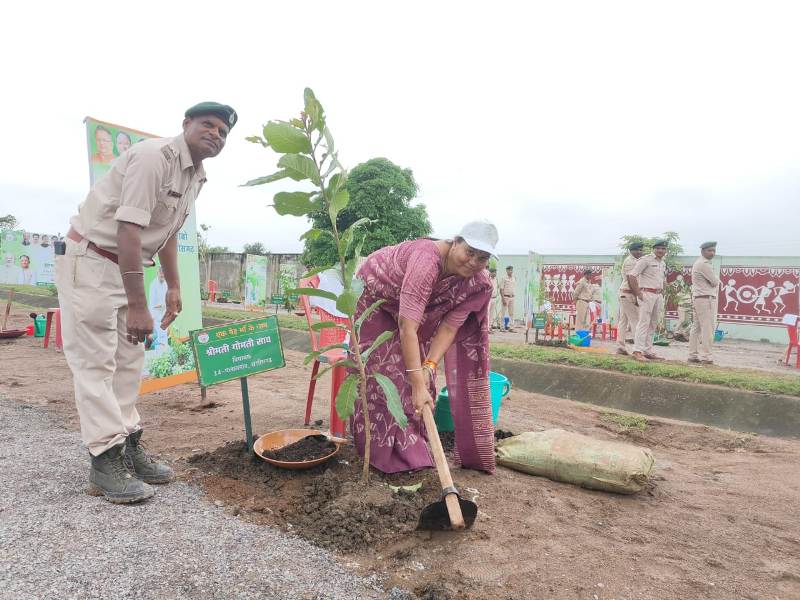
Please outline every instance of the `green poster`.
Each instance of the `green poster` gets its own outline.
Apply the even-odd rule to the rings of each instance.
[[[266,306],[267,288],[267,277],[268,257],[261,255],[251,255],[246,255],[245,270],[244,305],[246,310],[255,310],[262,309]]]
[[[201,385],[208,386],[244,377],[285,366],[277,318],[271,316],[260,319],[235,322],[225,325],[193,331],[191,335],[198,376]]]
[[[190,331],[202,328],[202,322],[196,217],[194,207],[177,235],[178,249],[178,264],[181,288],[182,312],[165,331],[159,326],[165,312],[166,283],[158,265],[145,269],[145,290],[149,310],[154,322],[153,341],[146,351],[141,389],[143,393],[193,380],[195,376],[195,364],[190,342]],[[125,152],[133,145],[146,139],[158,137],[144,132],[100,121],[88,117],[85,119],[91,183],[96,182],[110,170],[114,160]]]
[[[604,268],[602,272],[602,286],[601,284],[602,299],[601,314],[603,321],[614,325],[618,322],[619,306],[619,292],[621,287],[622,279],[621,272],[616,268],[613,267],[609,268]]]
[[[51,234],[25,230],[4,231],[0,240],[0,283],[15,285],[54,285],[54,253],[53,242],[64,239],[60,234]]]

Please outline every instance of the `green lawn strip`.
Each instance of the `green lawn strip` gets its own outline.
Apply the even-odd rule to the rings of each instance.
[[[261,318],[274,315],[274,312],[246,311],[203,306],[202,311],[203,316],[208,318],[234,321]],[[278,316],[279,326],[289,329],[307,330],[308,326],[305,317],[301,317],[283,312],[279,312]]]
[[[491,357],[521,360],[543,364],[559,364],[612,371],[633,375],[656,377],[687,382],[716,385],[751,391],[800,396],[800,378],[775,374],[767,374],[750,370],[726,369],[687,366],[666,362],[639,363],[629,358],[611,355],[583,353],[574,350],[505,344],[493,344],[490,349]]]
[[[55,286],[45,285],[41,286],[27,285],[16,285],[0,284],[0,293],[5,296],[5,292],[13,289],[15,292],[39,296],[52,297],[57,295]]]

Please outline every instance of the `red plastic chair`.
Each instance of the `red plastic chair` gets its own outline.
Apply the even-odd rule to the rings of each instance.
[[[53,318],[55,317],[56,326],[55,329],[55,347],[60,350],[63,349],[62,335],[61,330],[61,322],[60,309],[52,308],[47,310],[45,335],[43,344],[44,348],[48,348]]]
[[[218,283],[214,280],[208,280],[208,286],[209,302],[216,303],[216,297],[218,290]]]
[[[796,368],[800,368],[800,343],[798,340],[798,324],[800,324],[800,318],[798,318],[793,326],[787,324],[787,328],[789,337],[789,343],[784,365],[789,366],[792,349],[795,349],[797,357]]]
[[[310,333],[312,351],[318,351],[322,347],[344,342],[347,332],[338,328],[324,328],[318,332],[312,329],[312,308],[307,295],[300,295],[300,302],[304,310]],[[325,352],[314,360],[309,387],[305,415],[305,426],[309,425],[316,383],[316,377],[322,364],[333,365],[345,359],[346,354],[344,349],[333,349]],[[336,394],[347,375],[346,369],[337,367],[332,370],[330,413],[330,428],[332,435],[344,435],[345,424],[337,415],[335,407]],[[347,318],[337,317],[318,307],[314,307],[322,322],[348,323]],[[319,277],[315,276],[300,281],[299,287],[319,287]]]

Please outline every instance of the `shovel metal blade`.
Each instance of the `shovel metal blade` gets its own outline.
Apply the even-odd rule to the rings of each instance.
[[[444,499],[427,505],[421,512],[417,530],[423,530],[439,531],[452,529],[450,518],[445,501]],[[459,497],[458,498],[466,528],[470,528],[476,519],[478,507],[475,503]]]

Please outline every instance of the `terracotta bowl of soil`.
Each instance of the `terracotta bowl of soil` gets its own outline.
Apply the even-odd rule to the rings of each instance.
[[[309,469],[324,463],[331,458],[339,451],[340,444],[330,441],[324,441],[308,436],[322,435],[321,431],[313,429],[286,429],[267,433],[258,438],[254,444],[254,451],[262,459],[281,468],[297,470]]]

